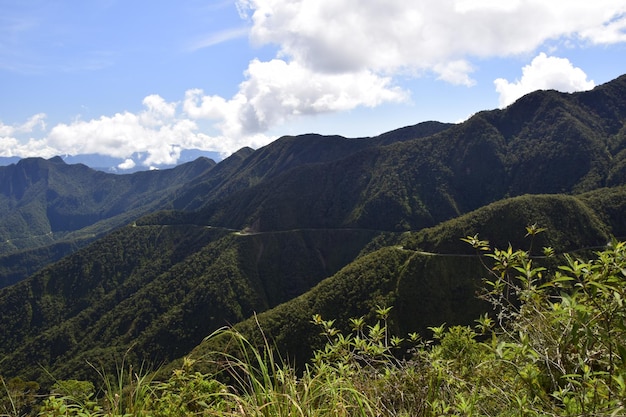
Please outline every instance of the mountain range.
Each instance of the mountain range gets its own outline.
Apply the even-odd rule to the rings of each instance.
[[[283,137],[257,151],[246,147],[218,163],[204,157],[172,169],[119,175],[100,172],[79,164],[67,164],[61,159],[28,158],[0,169],[0,283],[0,373],[38,380],[48,378],[92,378],[95,371],[87,363],[111,366],[120,358],[166,365],[186,355],[201,356],[220,342],[203,338],[226,323],[258,337],[258,326],[296,361],[304,362],[320,341],[310,316],[319,313],[346,327],[348,318],[371,314],[376,305],[393,305],[392,325],[399,330],[426,333],[429,326],[470,322],[489,307],[476,298],[484,272],[480,258],[460,238],[478,233],[499,246],[528,247],[525,227],[534,223],[547,230],[532,243],[536,256],[543,245],[562,253],[603,247],[611,236],[626,237],[626,75],[587,92],[569,94],[537,90],[502,110],[481,111],[461,124],[425,122],[369,138],[352,139],[311,134]]]

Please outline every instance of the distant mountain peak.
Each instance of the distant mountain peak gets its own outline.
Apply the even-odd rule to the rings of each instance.
[[[49,161],[49,162],[57,164],[66,164],[64,160],[59,156],[55,156],[47,160]]]

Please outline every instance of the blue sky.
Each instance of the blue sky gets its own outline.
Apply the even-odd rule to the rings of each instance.
[[[0,157],[14,157],[97,154],[115,158],[120,170],[177,163],[188,148],[216,152],[223,157],[246,145],[256,149],[283,135],[314,132],[352,137],[370,136],[427,120],[458,122],[481,110],[504,107],[531,90],[552,88],[568,92],[586,90],[626,73],[626,0],[376,0],[150,0],[89,0],[0,0]]]

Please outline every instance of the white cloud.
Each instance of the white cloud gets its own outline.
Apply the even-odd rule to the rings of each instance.
[[[190,52],[249,34],[252,44],[277,46],[277,55],[268,60],[251,59],[236,94],[229,98],[204,93],[201,89],[188,89],[180,102],[168,102],[158,95],[144,97],[142,110],[136,113],[122,112],[89,120],[57,124],[42,139],[24,138],[33,129],[45,129],[44,115],[36,115],[20,126],[0,124],[0,153],[28,155],[38,148],[40,156],[53,151],[63,154],[96,153],[127,159],[122,165],[130,165],[130,156],[141,153],[145,159],[133,163],[156,165],[176,162],[182,150],[192,148],[230,153],[244,146],[261,147],[275,138],[267,134],[281,124],[309,115],[346,111],[364,106],[375,107],[384,103],[408,101],[410,93],[398,87],[398,77],[418,77],[428,74],[448,83],[470,87],[476,83],[471,74],[480,69],[477,64],[489,58],[533,54],[547,43],[606,44],[626,41],[626,0],[570,0],[566,3],[554,0],[413,0],[362,1],[358,0],[236,0],[236,6],[241,17],[248,20],[249,27],[229,29],[199,38],[187,46]],[[502,79],[495,82],[502,106],[537,88],[554,88],[565,92],[591,88],[593,84],[582,70],[573,66],[568,60],[539,54],[524,70],[520,80],[512,82]]]
[[[14,134],[15,129],[14,127],[10,125],[6,125],[1,122],[0,123],[0,137],[6,137],[10,136]]]
[[[193,120],[176,117],[177,103],[169,103],[157,95],[150,95],[143,100],[145,110],[137,114],[126,112],[87,121],[79,120],[69,124],[59,123],[51,129],[46,139],[47,144],[60,151],[59,153],[73,155],[91,153],[101,154],[125,159],[136,153],[145,153],[145,158],[141,163],[146,166],[177,163],[182,149],[195,149],[212,150],[209,137],[200,133],[197,125]],[[131,164],[127,159],[123,164]]]
[[[509,0],[505,1],[499,0],[457,0],[455,4],[455,10],[462,13],[473,11],[481,10],[494,11],[492,10],[501,11],[506,11],[508,12],[516,10],[522,4],[521,0]]]
[[[38,157],[49,158],[62,153],[58,150],[48,145],[46,139],[37,139],[31,138],[24,141],[15,137],[5,136],[0,136],[0,156],[5,157],[19,157],[23,158],[28,157]]]
[[[56,150],[48,145],[45,139],[39,139],[29,138],[25,140],[20,140],[18,136],[28,135],[36,130],[44,130],[46,127],[45,121],[46,115],[43,113],[38,113],[31,117],[23,123],[14,125],[7,125],[0,122],[0,156],[7,157],[11,157],[15,156],[24,157],[36,156],[51,157],[57,154]]]
[[[622,9],[622,13],[617,15],[613,16],[604,23],[600,25],[594,25],[580,32],[580,36],[584,39],[590,40],[593,44],[611,44],[623,42],[626,42],[626,12]]]
[[[390,0],[383,2],[316,0],[293,0],[287,3],[282,0],[239,0],[239,7],[250,11],[252,22],[251,39],[258,44],[279,44],[281,55],[317,72],[335,73],[367,70],[379,73],[395,74],[399,71],[435,71],[443,80],[450,79],[456,84],[471,72],[473,67],[459,68],[453,77],[448,76],[451,63],[462,62],[470,57],[505,56],[531,52],[547,40],[563,37],[581,38],[604,43],[623,41],[626,18],[626,2],[622,0],[600,0],[592,2],[577,0],[568,1],[566,8],[562,2],[539,0],[516,0],[506,1],[484,0],[466,0],[422,1]]]
[[[38,156],[48,158],[57,155],[99,154],[124,159],[122,163],[118,165],[118,169],[132,169],[137,163],[149,167],[177,163],[183,149],[195,149],[218,152],[225,156],[244,146],[260,147],[269,143],[276,138],[257,132],[242,133],[235,120],[238,116],[239,109],[237,100],[231,100],[230,104],[224,100],[218,100],[217,113],[212,115],[206,113],[208,97],[202,97],[201,90],[191,90],[186,93],[185,105],[188,111],[181,111],[179,103],[166,101],[158,95],[150,95],[143,100],[144,110],[138,113],[124,112],[89,120],[76,120],[71,123],[60,123],[52,127],[42,139],[27,138],[23,136],[38,127],[44,129],[44,114],[35,115],[21,125],[6,125],[0,122],[0,156],[9,157],[14,156],[23,157]],[[201,132],[196,121],[190,119],[187,112],[196,117],[210,116],[224,125],[224,130],[231,129],[239,134],[210,136]],[[200,106],[196,109],[192,104],[195,97],[203,101],[204,107]],[[132,155],[142,155],[133,160]],[[232,115],[228,110],[233,110]]]
[[[142,103],[147,109],[139,115],[141,124],[145,126],[157,126],[162,125],[164,121],[174,119],[176,112],[177,103],[168,103],[161,97],[155,94],[147,96],[143,99]]]
[[[28,133],[32,132],[36,129],[45,130],[46,126],[45,119],[47,116],[43,113],[38,113],[31,117],[23,124],[17,127],[16,130],[18,132],[24,132]]]
[[[6,125],[0,122],[0,137],[7,137],[13,135],[17,133],[30,133],[37,129],[44,130],[46,126],[45,122],[46,114],[42,113],[39,113],[32,116],[25,122],[20,124],[12,125]]]
[[[393,86],[390,77],[382,77],[366,70],[351,73],[321,74],[313,71],[297,62],[287,62],[278,58],[267,62],[252,60],[246,73],[247,79],[240,84],[238,93],[229,100],[216,96],[205,96],[201,90],[189,90],[186,95],[183,107],[189,116],[195,118],[206,118],[216,120],[223,134],[230,137],[248,136],[264,132],[290,118],[305,115],[347,110],[360,106],[374,107],[384,102],[407,100],[406,93]]]
[[[587,76],[583,70],[574,66],[568,59],[548,56],[544,53],[541,53],[533,59],[531,63],[522,69],[522,79],[511,82],[501,78],[496,79],[494,82],[496,90],[499,94],[499,101],[500,107],[505,107],[524,95],[533,91],[541,89],[553,89],[564,92],[570,92],[588,90],[593,88],[595,84],[592,80],[588,80]]]
[[[470,76],[476,69],[469,59],[529,53],[548,39],[592,37],[581,32],[602,26],[608,21],[617,19],[626,8],[626,1],[599,0],[591,6],[587,2],[572,1],[567,8],[542,0],[517,0],[506,2],[491,0],[450,0],[437,2],[394,0],[375,2],[320,0],[238,0],[237,6],[241,16],[251,21],[250,40],[257,45],[275,44],[280,50],[275,58],[264,62],[257,59],[251,61],[237,93],[230,98],[206,94],[198,88],[186,92],[183,107],[186,116],[195,120],[210,119],[221,134],[213,141],[230,152],[250,143],[253,137],[263,144],[272,139],[263,134],[276,126],[301,116],[350,110],[362,106],[374,107],[387,102],[407,101],[409,94],[393,84],[396,76],[418,76],[431,71],[441,80],[456,85],[472,86],[476,81]]]
[[[468,75],[473,71],[473,66],[465,60],[458,60],[456,61],[452,61],[445,64],[435,65],[434,69],[439,75],[438,79],[442,80],[455,85],[464,85],[470,87],[475,85],[475,81]]]
[[[133,159],[129,158],[123,162],[119,164],[118,165],[117,167],[122,170],[126,170],[134,168],[136,165],[135,161]]]

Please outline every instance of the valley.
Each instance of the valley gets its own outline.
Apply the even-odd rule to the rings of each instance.
[[[435,326],[470,325],[492,307],[475,296],[485,288],[485,259],[461,238],[479,236],[498,248],[522,248],[535,262],[565,262],[566,254],[589,255],[606,247],[612,238],[626,235],[626,75],[588,92],[568,94],[546,91],[533,92],[503,110],[482,111],[459,125],[428,122],[367,138],[312,135],[286,136],[258,150],[245,148],[218,163],[204,158],[168,170],[120,175],[97,172],[83,165],[66,165],[60,158],[24,160],[0,169],[0,284],[0,375],[51,384],[51,378],[97,380],[99,371],[113,372],[121,359],[170,371],[193,357],[198,371],[208,371],[201,359],[209,352],[223,350],[223,339],[206,337],[228,325],[259,345],[267,338],[301,370],[327,341],[310,321],[315,314],[334,319],[337,329],[348,333],[351,317],[375,320],[377,307],[392,306],[387,326],[399,334],[417,333],[430,340]],[[546,231],[529,239],[527,226],[536,225]],[[553,248],[554,261],[544,258],[543,247]]]

